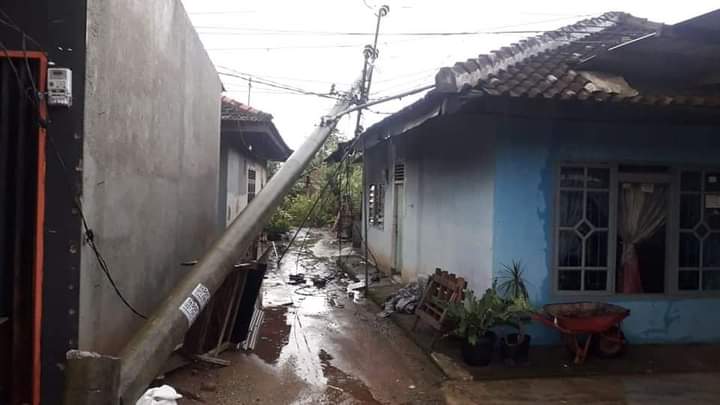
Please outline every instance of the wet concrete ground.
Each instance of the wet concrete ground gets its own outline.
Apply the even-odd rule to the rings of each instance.
[[[164,382],[186,394],[180,405],[204,403],[218,405],[267,404],[446,404],[457,405],[481,404],[516,405],[545,404],[619,405],[720,404],[720,374],[708,370],[704,373],[619,375],[623,370],[606,370],[605,375],[551,378],[516,378],[487,381],[447,381],[437,367],[405,333],[388,318],[376,318],[379,307],[369,301],[358,305],[346,296],[346,285],[352,281],[339,271],[334,263],[338,248],[330,234],[313,231],[303,247],[302,240],[289,252],[280,268],[270,269],[264,284],[265,319],[255,351],[250,353],[228,351],[221,356],[232,362],[230,366],[221,368],[200,364],[191,365],[167,376]],[[288,284],[289,275],[302,271],[308,276],[330,277],[325,288]]]
[[[353,281],[338,271],[334,262],[339,251],[331,235],[314,231],[309,235],[301,235],[279,268],[269,269],[264,285],[265,317],[255,351],[251,353],[226,351],[221,357],[231,361],[230,367],[217,368],[200,364],[188,366],[169,375],[165,382],[198,399],[182,399],[181,404],[207,403],[220,405],[260,403],[265,404],[427,404],[444,403],[441,387],[444,378],[441,372],[419,348],[410,341],[402,331],[389,320],[375,317],[380,308],[370,302],[356,303],[346,295],[346,285]],[[289,275],[303,272],[307,276],[329,277],[328,283],[323,289],[304,284],[292,285],[288,283]]]
[[[720,403],[720,374],[712,373],[688,373],[686,374],[668,374],[648,376],[638,375],[608,376],[597,376],[589,378],[554,378],[516,379],[497,381],[471,382],[467,383],[449,382],[443,388],[449,405],[470,405],[474,404],[493,405],[542,405],[546,404],[617,405],[712,405]]]

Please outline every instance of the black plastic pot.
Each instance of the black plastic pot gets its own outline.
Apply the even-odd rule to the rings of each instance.
[[[469,365],[474,366],[487,366],[492,359],[494,348],[497,337],[493,332],[486,332],[486,334],[478,339],[475,345],[471,345],[467,340],[468,339],[463,340],[462,353],[463,360]]]
[[[529,350],[531,339],[531,335],[512,333],[502,338],[500,343],[500,347],[502,358],[507,362],[514,364],[524,364],[528,363],[529,357]]]

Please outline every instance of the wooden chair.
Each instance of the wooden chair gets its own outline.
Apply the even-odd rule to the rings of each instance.
[[[453,302],[460,302],[463,298],[463,292],[467,284],[463,278],[436,268],[435,273],[429,278],[421,300],[415,311],[416,318],[412,328],[413,332],[420,320],[428,324],[438,332],[433,339],[430,347],[432,348],[440,336],[444,333],[448,331],[449,327],[447,320],[448,305]]]

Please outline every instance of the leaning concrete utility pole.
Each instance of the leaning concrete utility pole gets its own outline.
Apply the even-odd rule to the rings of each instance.
[[[166,360],[179,344],[201,310],[229,273],[240,256],[250,245],[281,201],[324,142],[341,117],[368,107],[433,89],[435,85],[429,85],[362,104],[351,106],[360,85],[359,80],[348,96],[338,101],[320,125],[270,180],[264,189],[240,214],[193,269],[175,288],[152,316],[130,340],[118,357],[103,356],[93,353],[76,353],[68,357],[65,405],[105,405],[134,404],[145,388],[160,371]],[[355,147],[361,137],[356,137],[343,158]]]
[[[166,360],[180,343],[202,308],[218,289],[244,252],[248,249],[282,199],[299,177],[336,125],[340,113],[350,108],[354,94],[358,89],[359,83],[352,88],[349,96],[340,98],[328,115],[300,147],[288,159],[257,196],[238,216],[192,270],[173,290],[152,316],[132,338],[119,355],[121,359],[119,394],[124,404],[131,404],[135,402],[149,383],[160,371]]]

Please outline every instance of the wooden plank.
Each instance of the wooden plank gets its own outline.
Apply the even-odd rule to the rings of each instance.
[[[232,313],[234,312],[234,308],[240,300],[240,298],[238,295],[239,286],[241,281],[241,276],[238,274],[231,275],[236,278],[231,292],[230,301],[227,305],[222,327],[218,336],[217,341],[215,346],[211,352],[214,356],[217,356],[221,345],[224,339]]]
[[[229,366],[231,363],[230,361],[215,357],[212,356],[208,354],[202,354],[200,355],[194,355],[193,358],[199,361],[223,367]]]

